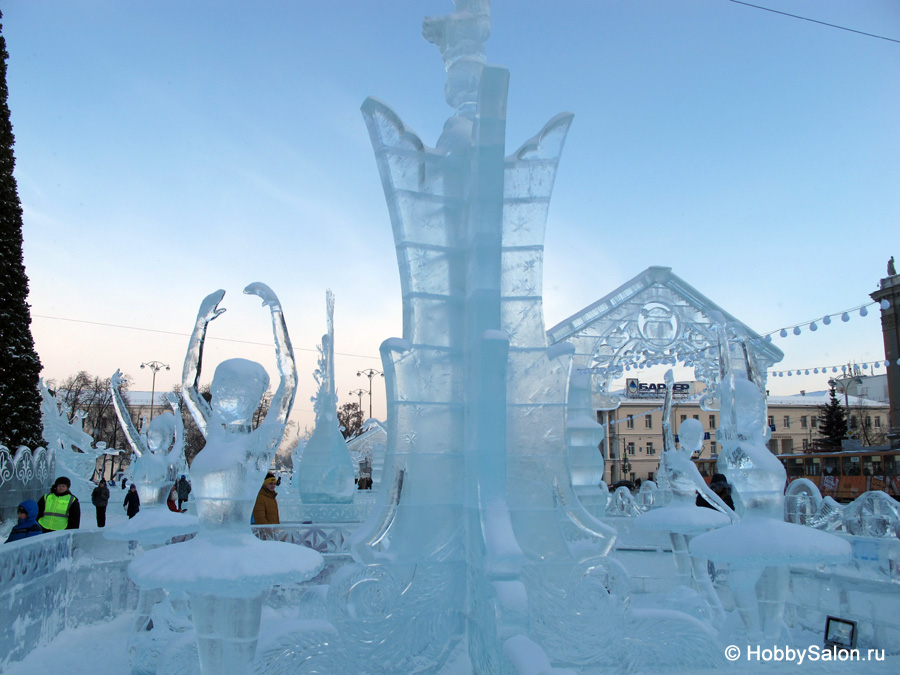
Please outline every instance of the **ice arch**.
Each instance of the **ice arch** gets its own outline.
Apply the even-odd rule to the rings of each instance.
[[[676,275],[667,267],[654,266],[649,268],[596,302],[547,330],[549,344],[568,342],[575,347],[573,370],[590,378],[573,378],[570,399],[578,386],[591,386],[595,408],[614,411],[619,405],[619,398],[611,390],[612,381],[624,375],[627,368],[634,369],[658,364],[679,362],[693,367],[696,379],[707,385],[707,394],[700,402],[704,409],[714,410],[719,407],[715,397],[718,374],[716,326],[725,325],[729,337],[743,336],[763,374],[783,357],[783,352]]]

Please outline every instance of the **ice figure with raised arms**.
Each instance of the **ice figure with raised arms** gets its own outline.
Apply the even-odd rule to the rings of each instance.
[[[124,378],[118,369],[110,379],[110,389],[115,410],[129,444],[132,448],[135,459],[131,472],[132,480],[137,487],[142,506],[149,506],[164,503],[175,480],[178,467],[184,465],[184,428],[179,401],[173,392],[166,393],[166,399],[172,410],[157,415],[149,423],[144,439],[134,425],[120,390]]]
[[[839,563],[850,558],[850,544],[830,534],[784,522],[784,493],[786,474],[782,462],[765,446],[771,432],[768,425],[765,384],[743,336],[729,336],[725,327],[719,326],[720,380],[718,390],[721,407],[721,423],[717,433],[720,449],[717,470],[728,478],[740,522],[696,537],[690,544],[691,555],[729,564],[728,582],[749,639],[775,641],[782,631],[783,613],[788,593],[789,565],[802,562]]]
[[[316,417],[314,430],[305,444],[301,457],[295,468],[295,484],[301,500],[306,503],[349,503],[353,501],[356,486],[354,482],[354,471],[346,441],[340,431],[337,415],[337,398],[335,389],[334,354],[334,296],[330,290],[326,291],[327,332],[322,338],[319,361],[315,376],[319,386],[317,393],[313,400]]]
[[[671,502],[662,508],[651,510],[637,517],[634,525],[640,529],[669,531],[676,567],[676,578],[681,585],[694,588],[701,594],[711,613],[709,617],[717,622],[724,618],[724,609],[712,585],[705,558],[690,555],[688,545],[694,536],[738,521],[736,515],[706,484],[691,458],[693,453],[701,451],[704,434],[702,424],[697,419],[685,419],[679,427],[679,446],[675,442],[670,422],[674,387],[674,372],[670,368],[665,375],[666,395],[663,411],[663,451],[658,472],[672,494]],[[695,502],[698,492],[716,509],[698,508]]]
[[[212,400],[208,403],[199,394],[202,354],[208,324],[226,310],[219,307],[225,291],[215,291],[202,301],[184,364],[183,381],[185,400],[207,444],[193,461],[191,470],[200,524],[199,535],[191,541],[150,551],[135,559],[128,572],[139,587],[163,587],[170,591],[188,591],[200,664],[202,673],[251,673],[258,638],[263,590],[277,583],[304,581],[321,569],[323,562],[321,555],[302,546],[256,539],[250,531],[250,517],[255,498],[282,435],[294,398],[297,378],[294,358],[280,302],[270,287],[256,282],[246,287],[245,293],[258,296],[271,311],[275,341],[276,362],[281,379],[265,419],[254,431],[250,422],[269,384],[268,374],[260,364],[242,359],[230,359],[218,365],[210,389]]]

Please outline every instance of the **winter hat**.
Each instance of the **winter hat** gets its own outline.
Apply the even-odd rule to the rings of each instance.
[[[716,486],[727,487],[728,483],[727,479],[725,475],[720,473],[716,473],[718,474],[714,474],[711,480],[710,485],[711,488]]]
[[[54,483],[54,487],[60,484],[64,484],[68,487],[71,487],[71,483],[70,479],[64,476],[61,476],[56,479]]]
[[[276,484],[277,480],[275,476],[270,472],[268,472],[266,477],[264,481],[264,485],[267,484]]]

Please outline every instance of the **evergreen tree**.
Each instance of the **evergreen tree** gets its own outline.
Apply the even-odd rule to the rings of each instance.
[[[39,379],[41,364],[35,349],[30,328],[31,320],[29,307],[27,303],[28,283],[23,261],[22,209],[13,172],[15,161],[13,151],[14,139],[8,106],[7,65],[8,55],[0,24],[0,443],[13,451],[21,444],[33,449],[43,444],[40,406]]]
[[[846,411],[836,397],[833,385],[830,390],[830,400],[827,405],[819,406],[818,432],[823,438],[821,442],[827,450],[841,450],[841,440],[847,436],[847,424]]]

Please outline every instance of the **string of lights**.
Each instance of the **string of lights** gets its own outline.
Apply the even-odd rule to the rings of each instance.
[[[761,337],[770,342],[776,334],[781,338],[786,338],[790,335],[798,336],[802,334],[805,327],[811,332],[817,331],[820,323],[824,326],[830,326],[837,318],[843,323],[849,322],[855,313],[860,317],[866,317],[869,312],[869,308],[876,304],[883,310],[890,308],[890,303],[886,299],[879,302],[872,302],[842,311],[826,315],[819,319],[815,319],[784,327],[765,333]],[[773,370],[768,371],[772,377],[788,377],[815,374],[837,373],[846,374],[850,371],[850,375],[858,375],[861,370],[865,374],[873,373],[877,369],[883,367],[888,368],[891,364],[890,360],[878,360],[849,365],[845,364]],[[900,365],[900,359],[897,359],[897,365]]]

